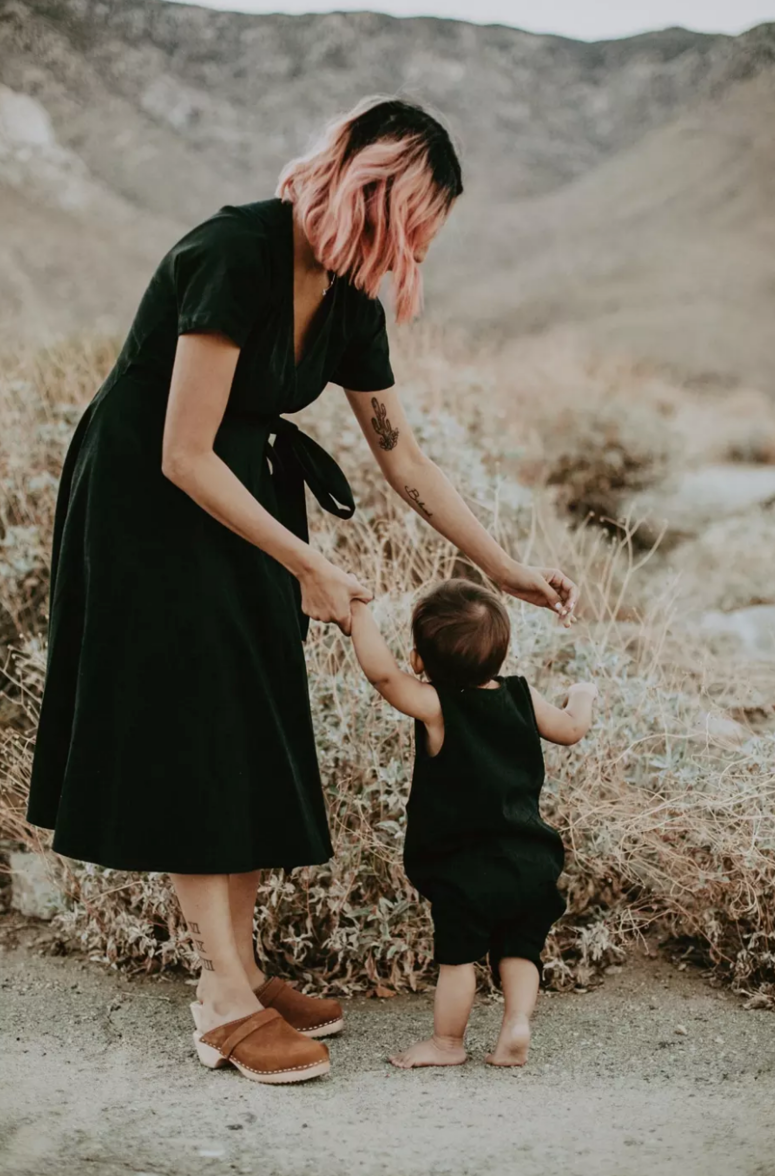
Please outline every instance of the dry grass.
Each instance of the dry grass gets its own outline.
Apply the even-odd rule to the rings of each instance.
[[[561,830],[568,850],[567,887],[570,909],[549,940],[547,976],[558,989],[588,984],[631,943],[654,928],[676,939],[741,989],[775,993],[775,935],[771,898],[775,885],[775,789],[772,736],[731,725],[719,702],[727,668],[705,657],[675,625],[676,595],[670,580],[650,582],[647,615],[627,608],[651,568],[649,553],[635,551],[631,531],[573,527],[556,507],[554,493],[516,485],[515,469],[536,485],[554,480],[536,472],[531,453],[556,471],[578,462],[580,403],[572,417],[559,416],[528,395],[530,364],[523,366],[523,396],[504,401],[497,364],[467,363],[452,340],[419,333],[403,339],[401,362],[411,418],[429,453],[438,457],[481,516],[522,559],[560,564],[583,584],[583,620],[570,636],[555,626],[548,614],[511,602],[515,639],[511,664],[543,691],[558,698],[573,679],[593,676],[602,690],[598,716],[589,739],[574,749],[548,748],[544,812]],[[418,989],[433,978],[428,914],[403,877],[400,860],[412,727],[383,703],[358,673],[349,644],[336,629],[314,625],[307,650],[318,745],[336,851],[330,864],[293,875],[268,874],[261,888],[257,920],[264,959],[300,980],[337,991]],[[0,642],[17,650],[8,667],[4,721],[0,721],[0,837],[38,847],[38,836],[23,820],[32,735],[42,679],[46,557],[58,467],[76,414],[109,361],[109,349],[79,343],[52,355],[8,360],[0,391]],[[353,483],[360,508],[353,522],[340,523],[313,510],[314,542],[375,587],[377,616],[398,656],[407,657],[410,602],[422,586],[461,567],[456,552],[384,491],[355,426],[333,389],[307,415],[309,428],[339,456]],[[194,962],[165,877],[130,875],[67,862],[61,869],[71,908],[59,921],[63,937],[112,962],[153,969]],[[619,366],[617,373],[577,369],[575,380],[606,387],[604,419],[609,420],[642,374]],[[668,446],[648,457],[642,428],[637,437],[638,470],[660,468],[671,459]],[[586,437],[596,434],[595,402],[587,398]],[[513,417],[517,416],[522,445],[514,445]],[[619,425],[625,450],[630,426]]]

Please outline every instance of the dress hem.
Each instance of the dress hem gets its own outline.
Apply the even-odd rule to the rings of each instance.
[[[121,855],[114,855],[107,852],[96,855],[79,850],[74,845],[66,848],[55,838],[51,850],[58,855],[74,861],[97,866],[104,869],[117,870],[122,872],[203,875],[236,874],[265,870],[281,869],[288,871],[298,868],[325,864],[333,858],[333,848],[302,860],[270,858],[255,859],[251,858],[236,862],[232,859],[228,863],[217,859],[203,863],[182,863],[169,860],[162,866],[156,859],[128,859]],[[53,827],[30,822],[38,828],[51,828]]]

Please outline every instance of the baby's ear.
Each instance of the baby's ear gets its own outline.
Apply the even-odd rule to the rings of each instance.
[[[416,649],[412,649],[410,656],[410,665],[413,671],[418,677],[422,675],[424,671],[424,665],[422,659]]]

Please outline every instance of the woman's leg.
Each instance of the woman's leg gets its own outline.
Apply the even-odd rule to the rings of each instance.
[[[432,1038],[417,1043],[389,1060],[399,1068],[439,1065],[456,1065],[465,1062],[467,1056],[464,1046],[464,1037],[474,1000],[476,987],[475,969],[473,963],[460,965],[441,965],[435,996],[434,1009],[434,1032]]]
[[[201,1031],[206,1032],[216,1026],[259,1011],[261,1007],[252,989],[239,952],[232,922],[229,875],[203,875],[171,874],[171,878],[189,931],[202,963],[202,968],[197,994],[202,1002]]]
[[[231,920],[238,952],[246,975],[252,989],[256,990],[266,982],[266,976],[256,962],[253,923],[257,891],[260,879],[260,870],[249,873],[232,874],[228,876]]]
[[[310,1036],[325,1037],[338,1032],[343,1026],[343,1015],[341,1005],[333,999],[322,999],[304,995],[279,980],[270,981],[268,989],[262,990],[268,979],[256,961],[253,928],[256,893],[260,879],[260,871],[229,875],[229,895],[232,927],[242,966],[252,990],[261,992],[260,1001],[276,1009],[292,1027]]]
[[[530,1043],[530,1019],[537,1000],[540,978],[538,969],[534,963],[526,959],[512,957],[499,960],[499,971],[505,1002],[503,1022],[495,1050],[485,1059],[489,1064],[505,1066],[521,1066],[525,1064]]]

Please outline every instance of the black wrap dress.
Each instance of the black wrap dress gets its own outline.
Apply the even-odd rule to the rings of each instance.
[[[48,670],[37,739],[28,814],[31,823],[54,830],[54,850],[73,858],[120,869],[192,873],[229,873],[324,862],[331,849],[310,713],[297,580],[275,560],[216,521],[161,473],[163,427],[178,334],[200,331],[222,332],[241,348],[225,416],[214,449],[265,508],[302,538],[306,538],[305,483],[325,509],[347,519],[355,510],[350,489],[335,460],[284,416],[314,402],[329,381],[368,393],[393,385],[383,308],[344,280],[337,280],[325,300],[299,365],[294,354],[292,205],[273,199],[222,210],[186,235],[165,257],[150,282],[115,367],[80,420],[66,459],[60,487],[53,546]]]

